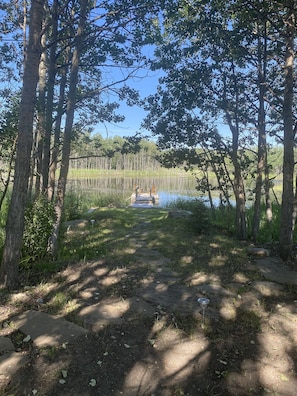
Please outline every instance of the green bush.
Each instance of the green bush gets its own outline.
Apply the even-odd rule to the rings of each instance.
[[[7,193],[4,199],[1,207],[0,216],[0,226],[1,228],[5,228],[6,221],[8,212],[9,204],[11,196],[11,194],[9,193]]]
[[[128,205],[128,199],[124,198],[122,193],[116,193],[112,192],[108,194],[100,194],[95,197],[94,198],[94,202],[96,207],[118,207],[116,208],[124,207]]]
[[[279,240],[280,220],[280,211],[281,207],[277,204],[272,204],[272,221],[268,223],[266,216],[266,208],[263,203],[261,206],[261,214],[259,230],[257,241],[263,243],[278,241]],[[247,209],[247,215],[249,227],[249,235],[251,235],[251,230],[254,212],[254,206]]]
[[[0,254],[2,257],[2,252],[5,240],[5,226],[7,218],[9,204],[11,195],[9,190],[9,192],[6,195],[3,201],[0,212]]]
[[[28,263],[36,261],[43,258],[47,255],[48,240],[52,232],[55,219],[55,212],[53,204],[48,202],[46,198],[41,196],[30,204],[25,213],[25,228],[23,236],[22,259],[23,263],[27,262]]]
[[[85,209],[84,205],[86,204],[86,197],[84,197],[83,193],[78,193],[73,190],[70,190],[66,192],[63,211],[63,221],[67,221],[74,220],[78,218],[80,218],[81,215]]]
[[[221,231],[229,235],[235,235],[235,221],[236,211],[235,207],[221,206],[217,207],[216,207],[213,213],[211,220],[214,227],[217,231]]]
[[[74,220],[80,218],[85,215],[86,212],[93,207],[99,208],[106,207],[122,207],[127,206],[127,202],[122,194],[112,193],[108,194],[104,193],[100,194],[100,192],[92,193],[76,192],[71,190],[65,195],[65,200],[63,212],[63,221],[67,221]]]
[[[210,210],[201,199],[186,200],[182,199],[178,199],[174,201],[168,206],[183,210],[189,211],[193,214],[189,218],[189,223],[191,227],[195,232],[200,233],[205,232],[209,232],[211,227],[210,216]]]

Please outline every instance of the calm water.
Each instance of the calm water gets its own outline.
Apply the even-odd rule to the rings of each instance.
[[[138,185],[145,193],[154,184],[156,187],[157,193],[159,196],[159,206],[165,206],[174,201],[180,198],[185,199],[203,198],[207,205],[208,200],[206,196],[202,196],[195,188],[196,184],[195,178],[190,175],[186,176],[179,175],[175,176],[169,175],[171,176],[162,176],[151,178],[144,177],[140,178],[132,177],[103,177],[87,179],[89,178],[74,180],[68,180],[67,184],[67,188],[78,192],[82,191],[91,193],[100,196],[105,193],[109,194],[113,193],[122,194],[123,198],[128,201],[136,186]],[[213,201],[214,205],[220,205],[218,195],[213,191]],[[235,205],[235,201],[231,199],[231,204]]]
[[[114,193],[118,193],[122,194],[124,198],[128,200],[137,185],[146,192],[154,183],[159,197],[159,206],[166,206],[169,202],[174,201],[179,198],[188,199],[198,198],[199,194],[195,188],[195,180],[193,177],[175,176],[163,176],[165,177],[143,178],[121,177],[110,177],[112,178],[105,177],[88,179],[70,180],[68,182],[68,187],[78,191],[89,192],[93,194],[98,192],[98,195]]]

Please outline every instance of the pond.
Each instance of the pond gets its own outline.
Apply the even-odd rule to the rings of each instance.
[[[167,204],[180,198],[185,199],[194,199],[199,197],[199,194],[195,188],[195,179],[190,176],[185,176],[179,175],[175,176],[169,175],[171,176],[154,176],[153,178],[145,177],[108,177],[88,178],[73,180],[69,180],[66,187],[76,191],[81,191],[88,192],[102,196],[104,193],[109,194],[114,193],[121,194],[123,198],[129,200],[137,185],[144,191],[148,191],[151,186],[155,185],[159,199],[159,206],[165,207]]]

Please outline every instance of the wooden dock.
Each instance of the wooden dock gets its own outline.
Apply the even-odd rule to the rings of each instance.
[[[131,206],[138,207],[150,207],[155,205],[158,204],[159,198],[160,197],[156,194],[156,190],[154,185],[150,188],[149,188],[147,192],[145,192],[137,186],[131,196]]]

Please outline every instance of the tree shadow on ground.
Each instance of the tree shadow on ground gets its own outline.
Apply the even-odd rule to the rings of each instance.
[[[294,396],[297,388],[296,367],[297,330],[296,291],[264,280],[250,257],[244,256],[245,246],[234,246],[232,254],[227,255],[223,239],[207,239],[208,250],[199,249],[203,236],[178,235],[168,248],[166,233],[174,234],[177,220],[150,216],[146,220],[144,212],[140,223],[129,229],[129,236],[119,235],[121,249],[117,244],[117,251],[98,260],[79,262],[59,272],[59,280],[43,297],[45,303],[37,308],[47,312],[56,313],[87,328],[89,333],[66,345],[36,349],[32,344],[30,364],[18,372],[4,392],[16,395],[32,394],[35,389],[38,395],[122,395],[126,396],[225,395],[262,395],[274,394]],[[203,327],[201,311],[196,299],[201,296],[207,296],[210,300]],[[68,296],[69,301],[60,310],[55,304],[55,297],[60,294]],[[168,249],[174,250],[174,256],[166,257]],[[183,270],[178,272],[178,264]]]

